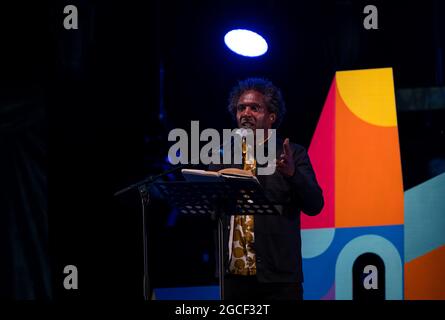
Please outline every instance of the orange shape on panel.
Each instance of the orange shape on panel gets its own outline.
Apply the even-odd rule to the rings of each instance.
[[[441,300],[445,299],[445,274],[443,267],[445,264],[445,246],[442,246],[432,251],[405,264],[405,299],[410,300]]]
[[[378,126],[364,121],[355,115],[345,104],[339,91],[337,89],[336,106],[336,126],[335,193],[335,227],[351,227],[393,225],[403,224],[403,188],[397,127]]]

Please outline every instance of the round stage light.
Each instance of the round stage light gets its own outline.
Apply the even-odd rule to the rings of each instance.
[[[266,53],[268,49],[268,45],[264,38],[260,35],[252,31],[243,29],[237,29],[229,32],[224,36],[224,41],[228,48],[234,52],[240,55],[248,57],[255,57],[260,56]]]

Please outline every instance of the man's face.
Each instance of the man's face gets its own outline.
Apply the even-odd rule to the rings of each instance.
[[[238,127],[241,128],[252,129],[255,133],[255,129],[271,129],[273,124],[276,120],[276,113],[269,113],[266,103],[264,95],[254,90],[250,90],[243,93],[240,97],[237,104],[237,109],[236,116]]]

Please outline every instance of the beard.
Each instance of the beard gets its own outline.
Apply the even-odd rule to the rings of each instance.
[[[240,120],[240,128],[250,129],[255,130],[256,128],[256,121],[252,119],[247,119],[245,118]]]

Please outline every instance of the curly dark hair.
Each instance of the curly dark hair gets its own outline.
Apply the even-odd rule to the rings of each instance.
[[[272,82],[264,78],[248,78],[238,82],[238,84],[232,88],[229,97],[229,101],[228,109],[232,116],[236,119],[237,104],[242,94],[247,91],[252,90],[256,91],[264,95],[269,113],[275,113],[277,117],[273,127],[276,128],[280,125],[286,112],[285,104],[280,89],[275,86]]]

